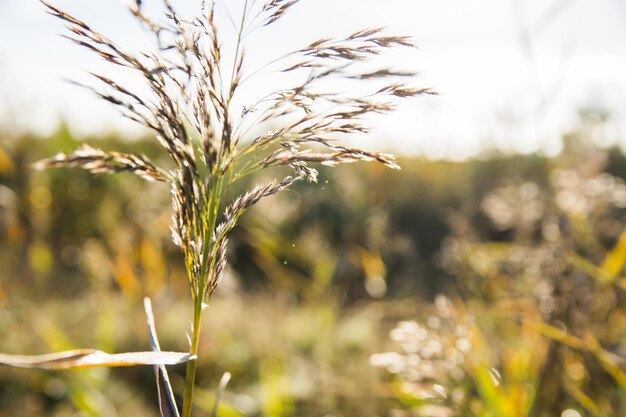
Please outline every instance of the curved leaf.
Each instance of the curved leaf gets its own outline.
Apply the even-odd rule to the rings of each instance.
[[[0,354],[0,364],[24,368],[55,369],[89,368],[92,367],[118,367],[144,365],[172,365],[184,363],[195,357],[189,353],[173,352],[136,352],[113,354],[109,354],[98,350],[90,349],[80,349],[41,355],[18,355]]]
[[[157,390],[160,412],[162,417],[179,417],[179,414],[168,374],[164,365],[154,366],[157,385]],[[144,306],[147,322],[151,347],[156,352],[160,352],[160,347],[156,332],[155,322],[150,298],[146,297],[144,300]]]

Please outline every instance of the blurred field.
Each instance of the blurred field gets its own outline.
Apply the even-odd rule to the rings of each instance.
[[[401,161],[402,172],[364,164],[321,171],[319,185],[300,185],[255,207],[246,215],[231,241],[227,274],[209,308],[202,338],[199,377],[198,416],[209,415],[220,376],[228,370],[232,375],[219,416],[566,416],[604,416],[626,414],[626,304],[624,300],[626,249],[626,159],[618,149],[604,150],[592,144],[598,120],[582,118],[579,129],[564,136],[564,152],[558,157],[491,155],[461,163],[409,159]],[[159,184],[147,186],[132,176],[94,176],[79,170],[34,171],[30,164],[40,158],[76,148],[80,142],[63,127],[48,139],[5,132],[0,141],[0,351],[33,354],[78,347],[93,347],[112,352],[149,349],[141,303],[144,296],[152,296],[162,346],[169,350],[188,350],[186,332],[191,314],[185,270],[169,235],[169,189]],[[4,369],[0,367],[0,416],[157,416],[153,376],[150,368],[54,372]],[[150,140],[103,137],[88,140],[103,149],[134,150],[159,160],[158,144]],[[172,383],[182,393],[184,368],[173,368]]]

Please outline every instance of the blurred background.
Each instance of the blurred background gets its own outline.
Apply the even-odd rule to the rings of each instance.
[[[616,0],[405,1],[306,0],[299,3],[285,20],[253,40],[249,59],[257,63],[321,37],[348,34],[364,27],[387,26],[388,32],[413,36],[420,49],[390,56],[392,67],[419,71],[415,84],[434,88],[441,95],[404,102],[393,116],[372,120],[374,134],[361,140],[364,147],[398,154],[402,171],[392,171],[371,163],[321,170],[318,185],[301,184],[249,210],[231,239],[226,276],[211,302],[202,338],[196,416],[210,415],[219,378],[225,371],[234,375],[220,407],[220,416],[494,416],[604,416],[626,414],[626,274],[626,157],[626,3]],[[162,346],[169,350],[188,350],[186,332],[192,315],[185,269],[169,235],[170,191],[162,184],[146,185],[133,176],[96,176],[77,170],[33,171],[32,162],[89,143],[102,149],[141,152],[157,161],[167,158],[154,138],[69,81],[88,82],[87,71],[116,72],[58,35],[63,29],[36,0],[0,1],[0,248],[0,352],[33,354],[86,346],[114,352],[149,349],[141,298],[152,296]],[[156,416],[158,412],[151,368],[52,372],[9,369],[0,367],[0,416]],[[120,42],[139,49],[143,34],[121,2],[59,0],[54,2]],[[183,392],[184,367],[174,367],[171,376],[176,393]],[[177,2],[182,11],[193,11],[196,2]],[[159,2],[144,1],[156,11]],[[239,1],[229,4],[235,14]]]

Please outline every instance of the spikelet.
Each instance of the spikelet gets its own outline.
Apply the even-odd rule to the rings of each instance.
[[[172,239],[183,253],[193,297],[206,299],[214,291],[225,269],[228,235],[244,212],[262,199],[286,189],[298,180],[317,181],[318,172],[308,164],[332,166],[359,161],[374,161],[395,169],[399,168],[392,155],[341,146],[339,141],[343,136],[368,134],[367,118],[371,115],[393,112],[396,99],[436,93],[427,88],[415,88],[406,83],[414,78],[414,72],[387,68],[374,69],[360,64],[395,47],[415,47],[408,37],[386,35],[382,28],[364,29],[345,37],[320,39],[247,74],[246,36],[281,20],[300,0],[247,0],[237,30],[232,63],[223,60],[223,40],[218,29],[215,1],[202,1],[202,13],[190,20],[181,17],[169,0],[163,0],[164,15],[158,19],[153,18],[143,9],[141,0],[133,0],[129,7],[131,14],[156,39],[156,50],[130,52],[82,21],[46,1],[41,0],[49,13],[65,22],[69,31],[67,38],[112,64],[124,67],[140,76],[146,88],[139,92],[102,74],[92,74],[96,84],[83,86],[114,106],[126,117],[150,129],[174,163],[172,171],[159,168],[144,156],[104,151],[86,145],[68,155],[59,155],[37,163],[38,167],[79,167],[95,173],[129,172],[151,181],[162,181],[170,183],[172,199]],[[232,103],[248,80],[261,71],[269,70],[302,74],[304,81],[281,89],[236,112]],[[232,200],[220,218],[219,212],[232,182],[248,174],[278,166],[290,167],[296,174],[253,188]],[[338,80],[372,84],[371,93],[360,97],[321,89],[327,80]],[[261,134],[251,137],[251,129]],[[382,86],[380,80],[391,80]]]

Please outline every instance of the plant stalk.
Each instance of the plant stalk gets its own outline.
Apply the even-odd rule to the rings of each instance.
[[[193,333],[191,342],[190,353],[197,356],[196,358],[187,362],[186,379],[183,402],[182,417],[191,417],[192,404],[194,387],[195,387],[195,378],[197,366],[197,357],[201,323],[202,313],[202,303],[203,297],[199,297],[195,300],[194,315]]]

